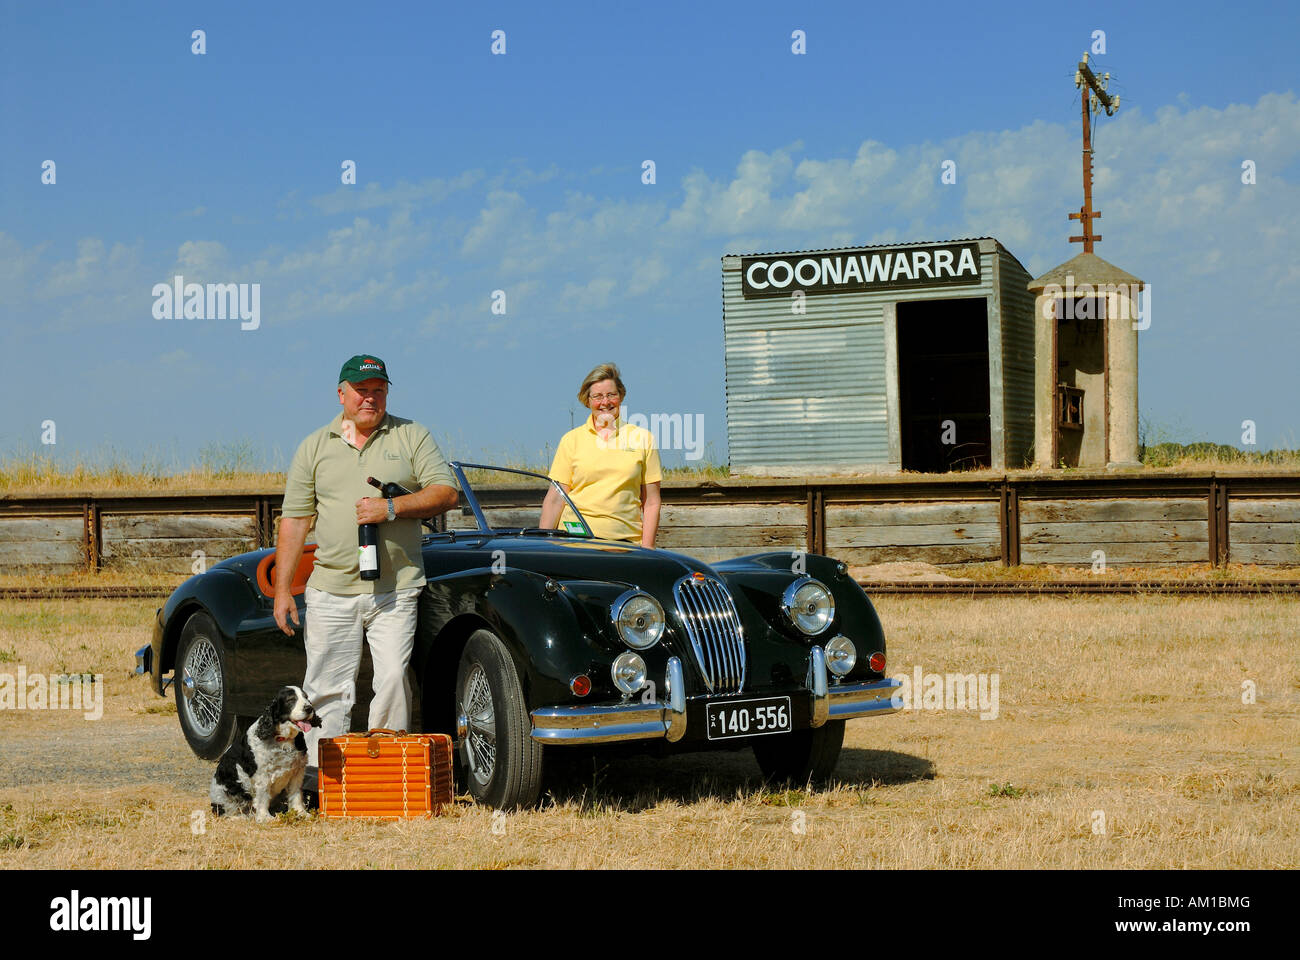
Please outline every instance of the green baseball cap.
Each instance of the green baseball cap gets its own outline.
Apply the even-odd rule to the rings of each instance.
[[[387,382],[391,382],[386,372],[386,367],[383,361],[372,355],[364,354],[354,356],[345,362],[339,376],[339,382],[347,381],[354,384],[370,379],[381,379]]]

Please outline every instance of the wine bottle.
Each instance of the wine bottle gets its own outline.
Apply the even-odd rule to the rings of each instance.
[[[378,529],[378,524],[374,523],[359,524],[358,531],[360,579],[369,581],[379,579],[381,574],[378,547],[379,538]]]
[[[364,524],[359,526],[359,543],[361,576],[362,580],[374,580],[380,577],[378,553],[378,524]],[[366,478],[367,483],[379,489],[385,499],[406,495],[410,492],[400,485],[392,482],[382,483],[372,476]]]
[[[402,486],[394,482],[381,482],[373,477],[367,477],[367,483],[380,490],[384,498],[389,499],[407,495],[411,492]]]

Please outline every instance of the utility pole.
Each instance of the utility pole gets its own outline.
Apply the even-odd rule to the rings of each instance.
[[[1107,72],[1100,81],[1088,66],[1088,55],[1086,51],[1077,66],[1075,79],[1077,88],[1081,88],[1082,116],[1082,159],[1084,202],[1079,211],[1069,213],[1069,219],[1082,221],[1082,235],[1069,237],[1069,242],[1083,242],[1084,252],[1092,253],[1094,243],[1102,239],[1101,235],[1092,233],[1092,219],[1100,219],[1101,213],[1092,209],[1092,181],[1091,114],[1100,103],[1109,117],[1119,108],[1120,99],[1118,95],[1111,96],[1105,91],[1111,75]]]

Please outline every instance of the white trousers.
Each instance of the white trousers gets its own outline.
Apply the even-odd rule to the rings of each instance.
[[[339,595],[307,587],[304,629],[307,666],[302,689],[322,721],[305,736],[309,766],[317,766],[317,744],[320,738],[341,736],[349,732],[364,639],[369,645],[373,667],[373,690],[368,723],[369,728],[409,729],[411,688],[406,672],[413,649],[420,587],[377,594]]]

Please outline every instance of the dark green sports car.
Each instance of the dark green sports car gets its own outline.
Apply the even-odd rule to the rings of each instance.
[[[534,510],[484,508],[466,478],[466,471],[498,471],[550,483],[545,476],[483,465],[452,463],[463,494],[465,528],[431,532],[424,538],[423,557],[428,582],[422,594],[413,666],[421,731],[451,733],[457,745],[458,777],[476,800],[502,809],[532,805],[539,797],[544,765],[553,752],[594,745],[671,754],[690,750],[752,748],[765,776],[800,781],[829,777],[838,761],[846,720],[899,710],[898,681],[885,679],[885,640],[876,612],[842,562],[792,551],[759,554],[709,565],[677,553],[592,538],[585,520],[558,530],[519,525],[540,516],[541,495]],[[197,755],[216,760],[245,718],[253,718],[283,685],[301,683],[306,667],[301,629],[291,638],[277,628],[272,615],[273,550],[259,550],[225,560],[176,589],[158,613],[152,644],[136,654],[159,696],[174,688],[182,730]],[[366,718],[370,685],[365,657],[352,718]],[[310,544],[293,583],[299,602],[312,560]]]

